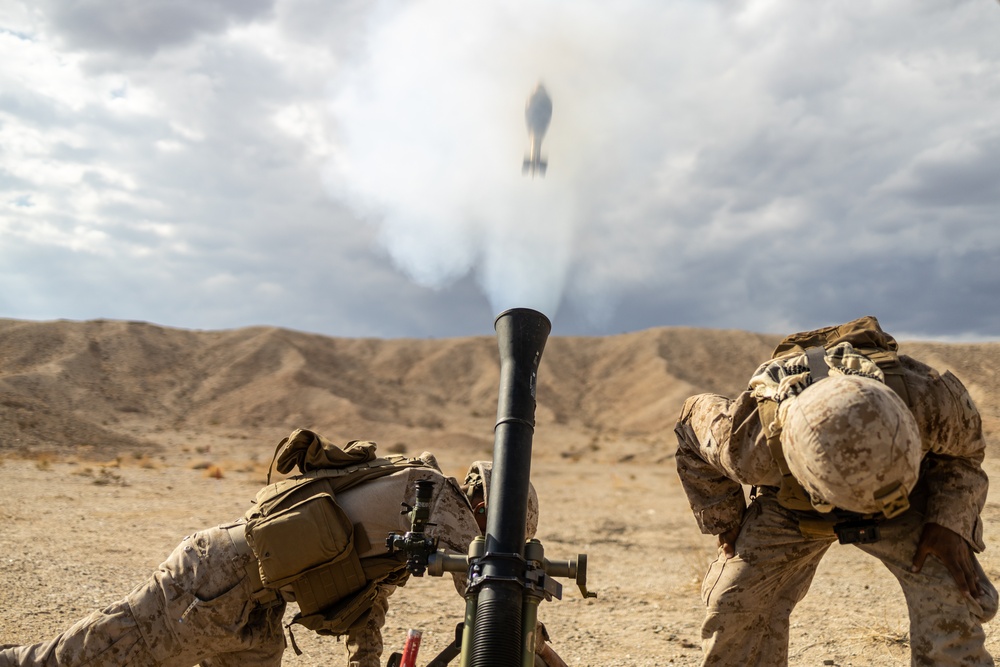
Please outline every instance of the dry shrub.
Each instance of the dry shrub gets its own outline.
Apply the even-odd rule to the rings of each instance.
[[[137,458],[134,464],[143,469],[158,469],[160,466],[158,462],[147,455],[142,456]]]
[[[888,657],[903,660],[909,650],[909,635],[904,622],[884,620],[870,625],[853,624],[859,633],[851,636],[846,645],[862,651],[869,651],[873,650]]]
[[[36,454],[35,459],[35,464],[37,469],[42,470],[50,470],[52,466],[57,460],[57,458],[55,454],[47,452]]]
[[[231,461],[226,463],[227,468],[234,470],[239,473],[250,474],[262,480],[266,479],[270,465],[269,463],[264,463],[256,459],[239,461]]]
[[[204,476],[208,478],[218,479],[222,479],[224,477],[222,468],[217,465],[213,464],[205,468]]]
[[[117,464],[110,466],[102,466],[97,477],[91,482],[96,485],[111,485],[124,487],[129,486],[129,482],[111,468],[118,468]]]

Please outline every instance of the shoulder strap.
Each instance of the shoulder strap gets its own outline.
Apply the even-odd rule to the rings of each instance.
[[[392,474],[406,468],[419,467],[433,467],[421,459],[395,455],[354,465],[349,467],[312,470],[304,474],[280,480],[267,484],[259,489],[251,506],[244,515],[248,520],[258,516],[266,516],[276,507],[285,504],[289,498],[304,498],[315,492],[313,484],[324,482],[323,492],[336,495],[367,481]]]
[[[826,361],[826,348],[819,346],[807,348],[806,353],[810,374],[813,380],[817,381],[826,377],[829,375],[829,367]]]
[[[914,404],[905,377],[905,372],[896,350],[886,350],[859,348],[858,350],[876,364],[883,373],[886,385],[892,389],[904,402],[908,407],[912,408]]]
[[[394,473],[406,468],[423,467],[432,468],[426,461],[419,458],[411,458],[399,455],[386,456],[342,468],[328,468],[311,470],[295,479],[327,479],[331,481],[333,493],[341,493],[364,482]]]

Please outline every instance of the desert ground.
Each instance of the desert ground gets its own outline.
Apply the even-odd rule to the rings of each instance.
[[[185,534],[241,516],[262,483],[276,442],[297,427],[312,428],[338,442],[371,439],[386,453],[432,451],[448,474],[463,475],[469,461],[491,456],[500,366],[494,337],[423,340],[339,339],[268,327],[218,331],[182,330],[136,322],[0,321],[0,644],[44,640],[142,583]],[[565,581],[562,599],[543,603],[540,612],[558,652],[572,666],[695,665],[700,661],[700,579],[716,552],[714,538],[699,534],[674,471],[672,424],[686,395],[706,391],[735,395],[781,336],[734,331],[659,328],[601,338],[550,337],[540,363],[531,477],[542,506],[538,536],[552,560],[588,554],[588,587],[599,596],[585,600],[571,581]],[[822,564],[811,591],[792,617],[791,665],[908,665],[907,615],[897,584],[882,566],[852,547],[835,545]],[[902,340],[899,349],[941,370],[950,369],[965,382],[983,414],[988,446],[986,469],[992,477],[1000,472],[1000,343],[952,344]],[[420,665],[448,644],[465,608],[449,580],[414,578],[394,595],[384,634],[387,652],[401,649],[408,628],[424,632]],[[287,650],[285,665],[345,665],[343,644],[293,628],[301,656]],[[992,490],[983,514],[988,549],[980,558],[988,575],[1000,581],[1000,490]],[[989,647],[1000,656],[1000,637],[995,622],[987,626]]]

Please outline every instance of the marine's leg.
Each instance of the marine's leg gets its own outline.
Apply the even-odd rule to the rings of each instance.
[[[183,662],[168,663],[169,658],[182,652],[173,648],[183,643],[179,640],[188,626],[168,627],[166,600],[177,598],[184,582],[171,576],[169,569],[180,575],[180,565],[189,551],[191,538],[186,538],[148,581],[135,589],[125,598],[102,611],[93,613],[50,641],[35,645],[5,650],[0,655],[0,666],[29,665],[36,667],[71,665],[82,667],[179,664],[189,667],[197,662],[196,658]],[[165,649],[157,646],[163,636],[169,638],[170,646]]]
[[[745,667],[755,665],[772,667],[787,664],[789,619],[792,610],[807,592],[819,562],[831,543],[827,538],[807,539],[802,536],[796,515],[780,506],[772,494],[763,492],[748,508],[736,546],[737,555],[727,560],[722,552],[707,573],[702,589],[702,597],[707,606],[707,614],[702,627],[704,665],[728,665]]]
[[[258,624],[266,619],[261,613],[261,606],[252,600],[253,587],[248,578],[245,566],[252,556],[238,553],[230,536],[222,527],[216,527],[196,533],[184,539],[149,582],[129,596],[133,613],[146,645],[159,665],[166,667],[188,667],[223,654],[252,651],[267,644],[261,637],[271,637]],[[275,609],[284,607],[282,601]]]
[[[199,663],[201,667],[277,667],[281,665],[283,653],[286,647],[281,625],[285,604],[269,608],[258,608],[251,616],[248,625],[254,635],[251,648],[229,653],[221,653],[208,658],[203,658]]]
[[[155,664],[146,650],[129,606],[125,600],[121,600],[100,611],[94,612],[51,640],[33,645],[11,647],[0,651],[0,667],[60,667],[70,665],[82,667],[112,667],[132,665],[151,665]]]
[[[383,641],[381,631],[388,607],[388,598],[395,590],[397,586],[389,585],[379,585],[372,607],[365,622],[348,632],[346,641],[349,663],[349,667],[380,667],[380,658],[383,651]]]
[[[28,666],[41,667],[157,666],[162,667],[191,667],[207,656],[254,649],[262,637],[260,629],[253,622],[260,607],[251,600],[251,588],[244,568],[250,556],[238,554],[227,532],[218,527],[185,538],[147,582],[134,589],[125,599],[87,617],[53,640],[32,646],[6,649],[0,653],[0,667]]]
[[[980,584],[985,592],[976,600],[967,599],[959,590],[954,580],[943,564],[934,556],[929,556],[918,574],[910,571],[923,523],[923,516],[918,505],[899,517],[883,523],[880,527],[881,539],[876,543],[857,546],[881,560],[900,583],[907,603],[910,621],[911,664],[942,667],[994,665],[994,661],[984,647],[985,635],[982,624],[997,612],[997,591],[980,568]]]

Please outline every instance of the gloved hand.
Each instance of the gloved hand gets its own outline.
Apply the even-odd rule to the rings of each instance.
[[[975,598],[981,594],[980,586],[971,548],[963,538],[946,527],[930,522],[924,526],[911,569],[912,572],[920,572],[928,555],[934,555],[943,563],[951,574],[958,588],[967,596]]]
[[[735,543],[739,535],[742,526],[738,524],[736,526],[717,536],[720,548],[722,549],[727,559],[733,558],[736,554]]]

